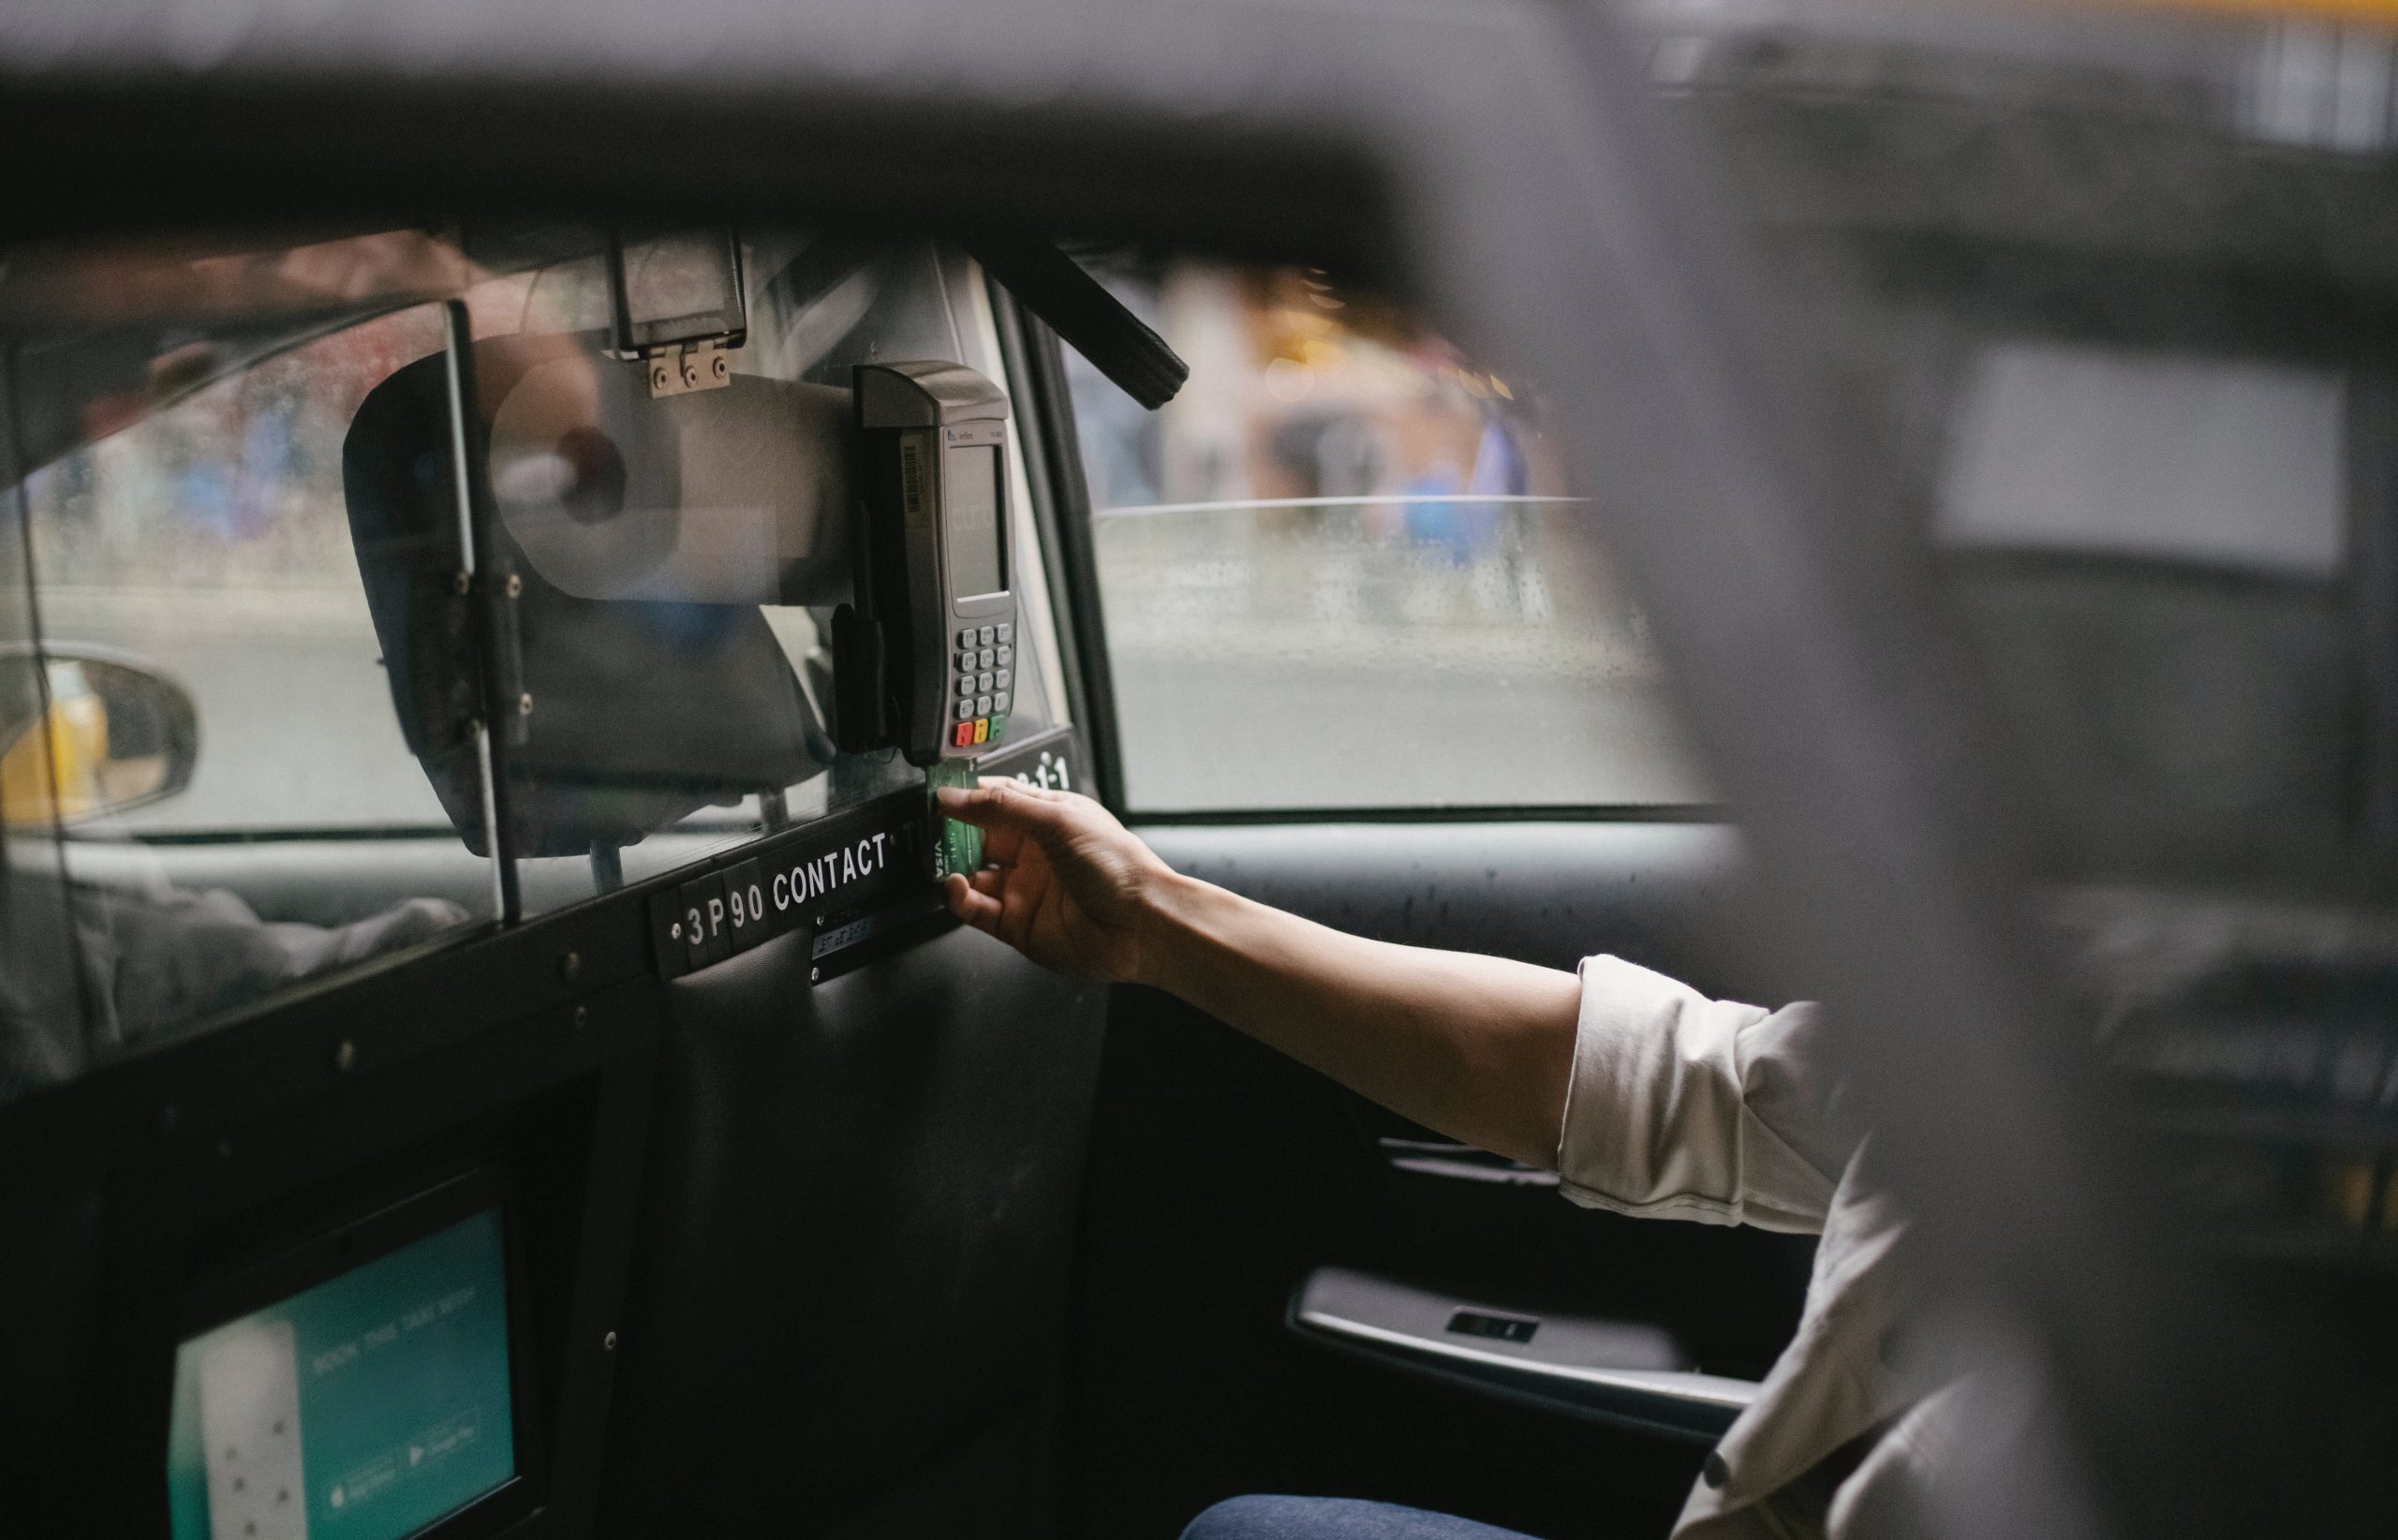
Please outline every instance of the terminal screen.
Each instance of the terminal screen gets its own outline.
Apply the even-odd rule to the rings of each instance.
[[[167,1459],[173,1540],[398,1540],[507,1483],[515,1473],[502,1218],[496,1207],[179,1344]]]
[[[954,591],[960,597],[999,593],[1006,587],[1000,547],[999,511],[1000,451],[995,446],[951,447],[947,452],[949,538]]]

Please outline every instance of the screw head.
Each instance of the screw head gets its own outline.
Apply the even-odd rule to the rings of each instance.
[[[562,977],[571,981],[579,974],[582,965],[582,960],[578,951],[570,951],[561,957],[559,968]]]
[[[516,706],[520,716],[529,716],[534,708],[534,699],[529,693],[521,693]]]
[[[347,1074],[354,1068],[358,1056],[354,1041],[346,1039],[339,1044],[334,1052],[333,1062],[337,1073]]]
[[[666,365],[660,363],[653,368],[651,375],[652,389],[666,389],[672,382],[672,377]]]
[[[610,1330],[603,1336],[603,1350],[614,1351],[617,1344],[617,1332]]]
[[[522,575],[511,571],[507,578],[506,591],[509,598],[513,599],[521,597],[523,586]]]
[[[711,372],[715,378],[721,379],[729,378],[729,360],[719,352],[711,359]]]
[[[586,1027],[588,1023],[588,1012],[586,1007],[580,1005],[573,1007],[572,1015],[572,1025],[579,1029]]]

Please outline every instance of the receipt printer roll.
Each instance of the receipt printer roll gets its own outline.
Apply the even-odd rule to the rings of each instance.
[[[490,455],[491,484],[501,523],[542,579],[579,598],[736,604],[825,604],[847,597],[851,402],[848,390],[736,375],[726,389],[651,399],[642,370],[595,355],[573,355],[534,367],[511,390],[494,416]]]

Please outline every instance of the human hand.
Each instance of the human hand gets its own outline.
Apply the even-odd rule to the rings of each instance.
[[[1157,892],[1176,879],[1172,870],[1096,801],[1079,794],[1036,788],[1010,779],[988,777],[975,789],[942,788],[936,794],[945,816],[984,829],[986,867],[971,875],[952,874],[945,884],[948,906],[966,924],[999,938],[1044,966],[1109,982],[1142,982],[1147,978],[1148,940]]]

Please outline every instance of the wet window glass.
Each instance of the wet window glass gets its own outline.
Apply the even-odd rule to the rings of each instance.
[[[0,805],[8,861],[0,918],[0,1096],[14,1095],[243,1010],[284,988],[495,921],[503,904],[490,835],[504,826],[523,913],[540,913],[922,777],[894,752],[839,754],[830,733],[832,610],[851,598],[851,367],[870,361],[959,362],[1004,384],[987,295],[972,264],[935,245],[797,236],[742,244],[748,332],[644,358],[614,348],[605,238],[572,234],[452,244],[406,233],[231,253],[144,246],[23,255],[0,278],[13,450],[0,613]],[[631,247],[660,334],[702,318],[733,265],[703,237]],[[1022,609],[1013,717],[1018,737],[1058,723],[1056,658],[1043,595]],[[1029,591],[1044,584],[1029,517],[1016,519],[1014,550],[989,559]],[[1028,502],[1013,428],[1001,464],[1013,507]],[[652,372],[688,363],[712,373],[660,392]],[[448,302],[463,304],[466,347],[451,351]]]
[[[1603,565],[1590,505],[1576,495],[1532,387],[1485,370],[1389,304],[1309,271],[1184,263],[1093,265],[1192,364],[1177,398],[1151,415],[1069,354],[1130,805],[1142,811],[1435,807],[1661,807],[1701,803],[1709,795],[1671,705],[1643,619]]]

